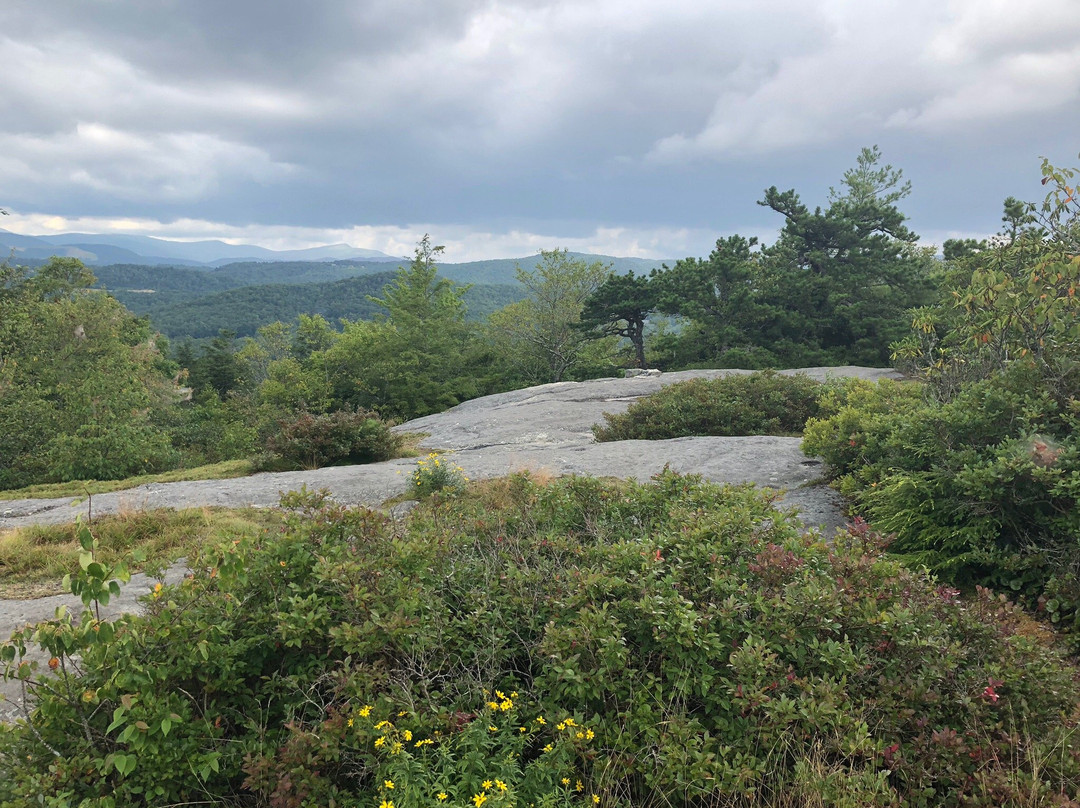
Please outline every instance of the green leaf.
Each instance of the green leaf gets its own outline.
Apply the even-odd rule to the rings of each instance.
[[[104,643],[111,642],[115,635],[115,630],[113,624],[109,622],[104,622],[99,624],[99,628],[97,634],[99,642]]]
[[[84,524],[80,524],[77,533],[78,540],[83,550],[88,552],[92,552],[94,548],[94,538],[89,528]]]
[[[172,726],[172,721],[168,718],[163,718],[161,722],[161,731],[163,736],[167,736],[171,730]]]
[[[137,760],[136,756],[132,754],[125,755],[117,754],[114,763],[118,772],[123,776],[126,776],[134,770]]]
[[[79,562],[81,569],[85,571],[93,563],[93,554],[89,552],[82,552],[79,556]]]
[[[124,717],[126,713],[125,708],[121,706],[116,708],[113,712],[113,719],[111,723],[106,729],[106,733],[110,733],[124,724]]]

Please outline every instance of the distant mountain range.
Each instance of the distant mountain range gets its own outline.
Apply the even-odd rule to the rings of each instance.
[[[24,236],[0,229],[0,255],[14,252],[16,260],[46,260],[55,255],[78,258],[88,265],[97,266],[122,263],[152,266],[175,266],[214,267],[237,262],[319,261],[362,260],[367,262],[398,261],[402,259],[375,250],[356,248],[346,244],[335,244],[300,250],[273,250],[253,245],[235,245],[216,240],[185,242],[135,235],[109,235],[72,233],[44,236]]]
[[[290,321],[299,313],[320,314],[334,322],[341,317],[352,319],[370,317],[375,309],[366,296],[381,294],[382,287],[392,279],[400,263],[367,260],[363,261],[307,262],[238,262],[219,267],[159,266],[120,264],[93,267],[98,287],[106,290],[135,313],[149,316],[154,326],[172,338],[212,336],[225,327],[244,337],[255,333],[256,328],[279,319]],[[439,265],[439,274],[456,282],[472,285],[465,298],[470,317],[482,319],[498,308],[523,297],[525,290],[515,279],[515,266],[533,271],[541,257],[534,257]],[[654,260],[573,254],[577,257],[610,265],[616,273],[634,272],[645,274],[662,263]]]
[[[173,338],[209,338],[225,327],[243,337],[276,320],[292,321],[299,313],[320,314],[334,322],[340,318],[359,319],[371,317],[378,307],[370,301],[410,260],[343,244],[301,250],[277,251],[251,245],[232,245],[219,241],[180,242],[144,236],[73,234],[49,236],[23,236],[0,229],[0,262],[14,251],[14,262],[36,267],[55,255],[77,258],[93,268],[97,287],[107,291],[135,313],[148,316],[156,329]],[[458,283],[473,285],[465,297],[470,317],[481,318],[524,295],[524,288],[516,281],[516,267],[533,272],[543,258],[537,254],[527,257],[438,264],[439,274]],[[570,257],[601,262],[619,274],[646,274],[665,263],[660,260],[571,253]]]

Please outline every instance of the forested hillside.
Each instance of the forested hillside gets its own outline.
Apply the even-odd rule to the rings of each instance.
[[[380,309],[370,299],[395,277],[390,271],[327,283],[311,283],[291,285],[275,284],[242,287],[189,299],[159,299],[150,295],[151,305],[129,305],[133,311],[147,315],[156,329],[173,338],[189,337],[202,338],[214,336],[223,328],[241,337],[254,336],[258,328],[277,321],[292,321],[301,314],[319,315],[336,324],[340,319],[357,320],[371,319]],[[463,297],[469,318],[482,319],[497,309],[521,297],[522,291],[512,286],[481,285],[468,288]],[[138,293],[116,295],[127,304]]]

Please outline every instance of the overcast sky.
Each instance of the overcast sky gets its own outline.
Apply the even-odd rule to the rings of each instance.
[[[341,241],[405,256],[423,232],[447,247],[447,260],[521,256],[556,247],[626,256],[665,257],[706,254],[717,237],[735,232],[774,237],[778,216],[755,204],[766,187],[796,188],[808,203],[821,203],[863,146],[874,145],[913,182],[913,194],[900,205],[925,243],[997,230],[1003,197],[1041,198],[1040,156],[1071,167],[1080,161],[1080,0],[226,0],[2,0],[0,15],[0,204],[10,212],[0,227],[27,234],[119,231],[175,238],[223,238],[282,249]]]

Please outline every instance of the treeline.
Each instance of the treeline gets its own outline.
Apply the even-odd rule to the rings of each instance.
[[[594,341],[572,325],[584,297],[606,277],[607,267],[571,260],[564,251],[544,254],[546,288],[572,292],[571,308],[552,313],[532,300],[509,304],[483,324],[469,318],[469,288],[440,277],[434,260],[441,250],[424,237],[411,264],[394,274],[372,278],[369,293],[352,297],[370,319],[332,322],[318,314],[303,314],[289,322],[274,322],[243,339],[225,329],[198,350],[187,341],[173,346],[112,297],[93,290],[94,276],[75,259],[56,259],[35,271],[4,265],[0,285],[0,486],[10,489],[41,482],[115,478],[230,459],[253,458],[258,469],[342,461],[364,456],[385,456],[392,445],[385,432],[387,423],[439,411],[466,399],[545,380],[555,371],[543,346],[529,341],[535,333],[558,338],[548,347],[560,356],[557,373],[595,374],[612,371],[610,342]],[[574,291],[558,285],[580,273]],[[520,296],[522,290],[504,287],[504,299]],[[284,289],[302,302],[303,286]],[[242,321],[243,311],[235,310],[231,325]]]
[[[765,247],[754,238],[733,235],[719,240],[708,258],[688,258],[645,276],[612,277],[588,304],[588,322],[627,339],[635,346],[635,361],[665,368],[706,367],[762,368],[852,364],[888,366],[890,344],[905,335],[910,324],[905,311],[933,300],[932,272],[937,265],[933,248],[918,248],[916,235],[904,225],[905,217],[896,205],[911,191],[900,171],[881,164],[877,147],[861,151],[856,166],[844,174],[840,189],[830,189],[827,206],[810,209],[794,190],[768,189],[759,203],[784,217],[778,241]],[[674,318],[648,329],[658,314]]]
[[[271,437],[297,418],[351,411],[398,421],[437,412],[476,396],[541,383],[611,375],[623,367],[645,364],[670,369],[698,366],[764,367],[851,364],[887,365],[892,344],[910,333],[910,309],[935,301],[935,287],[963,268],[955,255],[978,251],[979,245],[952,243],[944,266],[905,226],[898,204],[910,190],[900,171],[881,165],[877,149],[864,149],[824,207],[808,208],[794,191],[766,190],[762,203],[784,216],[785,224],[772,246],[736,235],[720,239],[709,258],[682,260],[646,274],[617,274],[611,265],[556,250],[541,253],[530,268],[517,267],[518,301],[506,287],[468,288],[441,276],[435,264],[441,250],[424,237],[411,264],[392,275],[369,275],[318,285],[243,287],[157,313],[148,324],[105,295],[89,293],[93,278],[76,262],[57,260],[36,272],[5,267],[3,320],[9,334],[0,344],[7,390],[1,405],[10,436],[0,483],[9,488],[33,482],[108,476],[250,456],[275,445]],[[64,436],[106,430],[95,439],[106,459],[71,462],[84,448],[30,458],[41,441],[83,447]],[[150,327],[171,316],[188,332],[217,335],[198,346],[152,338]],[[67,356],[82,357],[92,351],[116,356],[139,365],[120,380],[102,363],[82,361],[78,371],[64,369]],[[116,430],[93,414],[127,385],[140,405],[115,405]],[[49,321],[40,334],[14,332],[11,323]],[[171,276],[178,295],[195,279],[188,270]],[[90,316],[100,309],[116,322],[105,328]],[[55,329],[57,344],[38,349],[38,341]],[[71,398],[70,391],[84,383],[98,391]],[[250,322],[278,319],[255,329]],[[217,278],[222,271],[193,273]]]

